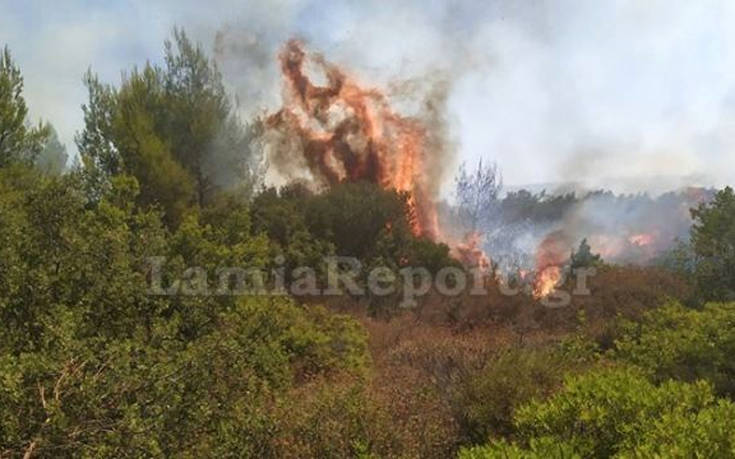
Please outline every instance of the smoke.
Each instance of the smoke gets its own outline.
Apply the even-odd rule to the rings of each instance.
[[[446,94],[445,128],[455,140],[461,159],[472,163],[483,157],[498,160],[509,185],[568,182],[590,189],[604,187],[626,192],[645,190],[659,192],[686,185],[719,186],[734,180],[735,168],[729,153],[735,140],[729,133],[735,121],[733,85],[726,76],[735,63],[735,50],[723,45],[735,39],[727,18],[735,19],[735,4],[716,1],[695,3],[654,1],[562,2],[448,2],[441,5],[412,1],[387,6],[371,3],[328,3],[318,10],[307,1],[289,4],[298,23],[270,25],[267,21],[233,22],[220,30],[218,56],[229,70],[225,73],[249,106],[273,109],[279,106],[277,50],[288,37],[297,36],[335,62],[378,87],[390,88],[395,82],[431,80],[441,74]]]
[[[735,142],[734,86],[729,76],[735,65],[735,28],[735,4],[727,0],[669,1],[612,0],[600,2],[534,0],[522,3],[512,0],[427,2],[418,0],[395,2],[317,0],[214,0],[204,3],[193,0],[147,2],[132,0],[116,4],[73,0],[65,3],[40,1],[7,6],[0,17],[0,41],[9,43],[26,75],[26,92],[32,114],[54,122],[71,152],[74,131],[82,127],[79,107],[86,99],[80,76],[90,66],[107,81],[115,80],[121,69],[161,58],[161,43],[177,24],[215,53],[231,90],[239,96],[243,119],[281,106],[277,51],[289,37],[300,38],[342,68],[349,68],[376,87],[387,88],[395,81],[418,81],[440,74],[446,81],[447,129],[457,141],[460,159],[474,164],[480,157],[493,158],[503,169],[507,185],[572,181],[593,188],[603,185],[621,191],[635,191],[637,187],[663,189],[682,184],[718,186],[735,181],[732,153]]]
[[[513,272],[519,269],[542,272],[550,267],[564,265],[569,262],[571,253],[579,248],[581,242],[586,239],[593,253],[600,254],[605,262],[644,265],[655,262],[679,241],[687,241],[692,223],[689,210],[712,199],[714,191],[710,189],[688,188],[654,197],[646,194],[622,195],[599,191],[581,195],[533,195],[525,191],[508,194],[501,200],[494,218],[485,227],[485,249],[502,272]]]
[[[414,233],[436,240],[440,235],[435,204],[442,172],[441,160],[451,152],[443,135],[443,115],[444,85],[429,90],[417,117],[408,117],[396,112],[385,93],[379,89],[363,85],[347,74],[345,70],[329,62],[319,53],[308,53],[300,41],[291,39],[287,42],[279,56],[284,82],[283,107],[266,118],[269,138],[267,154],[273,170],[288,179],[306,179],[318,186],[328,187],[341,182],[369,181],[385,188],[392,188],[408,194],[408,203],[413,212]],[[300,170],[310,173],[310,177],[296,177]]]

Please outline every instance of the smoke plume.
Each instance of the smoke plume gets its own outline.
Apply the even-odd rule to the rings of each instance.
[[[308,53],[301,42],[292,39],[286,43],[279,57],[284,80],[283,107],[267,117],[266,126],[271,131],[267,152],[270,166],[287,179],[309,179],[316,184],[324,187],[343,182],[369,181],[385,188],[392,188],[408,194],[408,201],[414,215],[414,233],[436,240],[440,234],[435,205],[442,173],[441,160],[448,152],[448,143],[443,137],[442,120],[444,91],[442,85],[429,93],[423,104],[422,117],[405,117],[394,110],[387,95],[379,89],[360,84],[344,70],[328,61],[320,54]],[[303,164],[311,177],[295,176],[304,172]],[[323,81],[315,84],[320,77]]]

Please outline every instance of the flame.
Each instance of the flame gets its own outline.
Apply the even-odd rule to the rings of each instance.
[[[533,293],[536,298],[545,298],[555,290],[562,277],[561,272],[561,266],[548,266],[537,273]]]
[[[642,247],[648,246],[654,243],[656,239],[655,235],[647,233],[641,233],[639,234],[635,234],[629,237],[628,241],[630,244]]]
[[[536,274],[534,285],[533,293],[536,298],[542,298],[547,296],[554,291],[556,287],[562,278],[562,266],[565,262],[568,255],[569,245],[563,232],[557,231],[546,236],[537,249],[536,260]]]
[[[284,134],[295,136],[307,165],[314,177],[327,186],[346,181],[367,181],[408,194],[408,203],[412,216],[412,227],[414,234],[436,240],[440,234],[437,214],[425,171],[428,150],[427,134],[423,125],[417,120],[401,116],[392,110],[385,95],[377,89],[362,87],[341,69],[317,55],[307,54],[302,44],[296,40],[289,40],[279,56],[285,83],[283,108],[266,119],[268,127]],[[315,85],[304,70],[309,65],[322,71],[326,79],[326,86]]]
[[[624,238],[616,235],[602,234],[596,234],[588,237],[588,242],[593,251],[601,255],[603,259],[612,259],[618,256],[626,250],[625,242]]]
[[[471,232],[466,235],[464,241],[453,245],[452,251],[455,257],[466,266],[480,269],[485,272],[489,271],[491,266],[491,260],[481,248],[482,242],[482,235],[478,232]]]

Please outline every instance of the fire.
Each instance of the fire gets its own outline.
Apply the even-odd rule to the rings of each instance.
[[[533,293],[536,298],[542,298],[546,297],[553,292],[560,281],[562,277],[561,272],[561,268],[558,266],[548,266],[537,273]]]
[[[281,69],[285,80],[284,107],[267,119],[267,126],[287,136],[293,136],[298,143],[310,172],[323,185],[330,186],[343,181],[367,181],[408,194],[408,204],[413,215],[412,227],[415,234],[433,239],[439,238],[438,217],[425,170],[428,152],[427,131],[418,120],[401,116],[392,110],[385,95],[377,89],[361,86],[341,69],[317,55],[307,54],[302,44],[296,40],[289,40],[280,55]],[[307,73],[306,68],[315,68],[322,71],[326,79],[324,87],[314,84]]]
[[[596,234],[589,237],[588,241],[593,250],[597,253],[601,255],[603,259],[612,259],[617,257],[625,251],[626,247],[624,238],[620,236],[605,234]]]
[[[464,242],[455,244],[453,248],[453,252],[457,258],[466,266],[476,268],[486,272],[491,268],[491,262],[489,258],[481,248],[482,242],[482,235],[478,232],[471,232],[466,235]]]
[[[628,238],[629,243],[641,247],[648,246],[655,242],[655,235],[646,233],[642,233],[633,235]]]
[[[554,291],[556,287],[562,278],[562,266],[565,262],[568,255],[569,245],[562,231],[558,231],[550,234],[542,241],[537,250],[536,259],[536,275],[534,285],[533,293],[536,298],[542,298],[547,296]]]

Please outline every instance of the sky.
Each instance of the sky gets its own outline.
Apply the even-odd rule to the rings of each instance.
[[[81,75],[90,67],[105,82],[118,83],[123,70],[161,60],[164,42],[175,25],[183,28],[219,61],[228,87],[239,98],[244,116],[277,107],[281,88],[275,61],[279,47],[290,37],[298,37],[363,80],[377,86],[400,87],[401,82],[443,81],[448,84],[446,119],[456,150],[451,171],[462,161],[473,164],[481,158],[499,163],[506,185],[575,182],[627,191],[646,189],[654,191],[686,185],[720,186],[735,183],[735,25],[735,3],[730,0],[679,1],[675,0],[525,0],[444,1],[228,0],[129,0],[115,1],[71,0],[0,0],[0,45],[8,44],[26,79],[25,95],[33,117],[51,121],[72,153],[74,134],[83,127],[81,106],[87,98]]]

